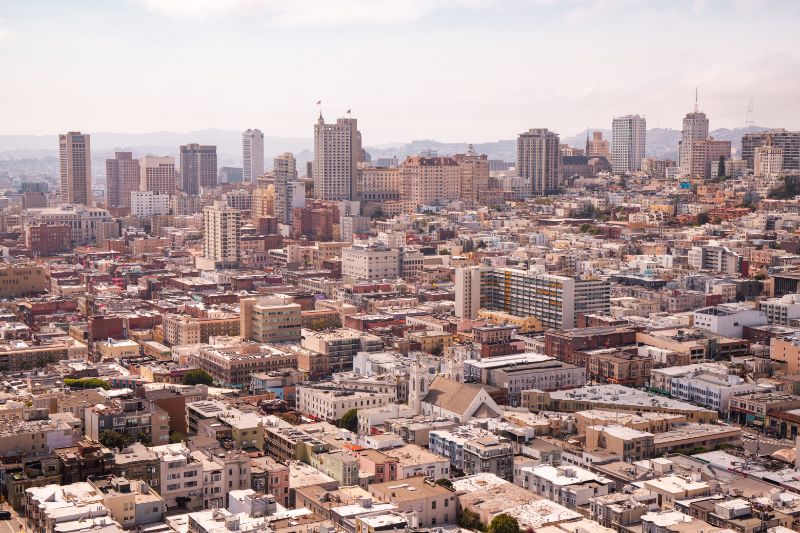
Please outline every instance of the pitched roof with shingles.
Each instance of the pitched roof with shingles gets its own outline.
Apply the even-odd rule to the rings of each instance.
[[[423,400],[425,402],[436,406],[444,410],[463,416],[478,395],[485,388],[481,385],[477,384],[467,384],[454,381],[441,376],[436,376],[430,384],[428,392]]]

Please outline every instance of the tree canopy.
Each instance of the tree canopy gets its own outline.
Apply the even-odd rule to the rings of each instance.
[[[105,430],[100,433],[99,438],[100,443],[109,448],[121,450],[133,442],[134,438],[129,435],[112,430]]]
[[[447,478],[440,478],[435,481],[435,484],[442,486],[451,490],[453,489],[453,485],[451,480]]]
[[[201,369],[192,369],[185,373],[182,379],[182,383],[185,385],[195,385],[200,384],[209,385],[213,384],[214,380],[212,376],[207,372]]]
[[[518,522],[515,518],[507,514],[501,514],[494,517],[488,527],[487,533],[520,533],[520,530]]]
[[[91,389],[102,388],[107,390],[110,389],[109,383],[99,378],[80,378],[76,379],[70,378],[64,378],[64,385],[72,388],[85,389]]]
[[[351,409],[344,414],[339,421],[339,427],[343,428],[355,433],[358,429],[358,418],[357,409]]]

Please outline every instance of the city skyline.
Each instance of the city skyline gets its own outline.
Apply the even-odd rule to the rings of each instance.
[[[0,86],[0,98],[11,103],[0,129],[2,134],[49,134],[66,130],[135,132],[188,131],[211,128],[243,130],[255,123],[267,136],[310,137],[309,124],[317,117],[319,99],[327,121],[343,117],[350,108],[362,123],[365,145],[380,145],[426,137],[444,141],[507,139],[532,127],[545,127],[566,136],[590,127],[610,127],[613,116],[644,114],[650,127],[680,128],[681,118],[693,108],[695,87],[700,89],[700,108],[712,119],[712,129],[745,126],[749,101],[755,101],[754,123],[767,127],[800,128],[800,112],[790,104],[800,88],[798,61],[787,52],[797,44],[791,23],[800,6],[790,2],[675,2],[665,6],[632,0],[402,2],[384,2],[371,9],[360,0],[349,0],[333,10],[314,0],[285,5],[249,0],[217,3],[174,0],[135,0],[110,7],[97,2],[9,5],[0,8],[0,67],[25,81]],[[64,62],[48,52],[67,41],[88,51]],[[265,87],[259,98],[236,99],[236,91],[251,84]],[[72,105],[49,97],[49,83],[56,78]],[[771,51],[753,45],[756,36],[769,32]],[[202,82],[185,91],[189,72],[203,72]],[[290,83],[267,83],[280,71],[291,72]],[[221,38],[204,42],[204,35],[211,31]],[[259,66],[243,69],[255,60]]]

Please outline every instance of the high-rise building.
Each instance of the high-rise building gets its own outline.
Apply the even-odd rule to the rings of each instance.
[[[460,180],[461,172],[458,164],[452,157],[431,157],[413,156],[407,158],[400,166],[400,171],[403,194],[403,200],[411,202],[416,206],[443,205],[459,199],[461,186]]]
[[[560,186],[561,157],[559,148],[560,140],[558,134],[545,128],[538,128],[519,134],[517,144],[517,172],[519,176],[527,179],[531,185],[531,194],[536,195],[544,195],[556,193]]]
[[[149,155],[141,158],[140,165],[140,191],[150,191],[156,193],[171,194],[177,191],[176,179],[175,158],[170,156],[153,156]]]
[[[243,145],[243,181],[246,183],[253,183],[257,177],[263,174],[264,170],[264,137],[262,132],[257,129],[248,129],[242,133]]]
[[[221,202],[217,202],[214,206],[208,206],[203,209],[203,257],[208,260],[213,261],[216,265],[224,267],[235,267],[239,265],[240,255],[240,248],[241,212],[228,206]]]
[[[487,267],[474,267],[456,270],[456,316],[470,317],[479,308],[504,312],[516,316],[531,316],[539,319],[545,328],[570,329],[576,327],[579,314],[610,314],[610,279],[589,276],[571,277],[506,267],[493,268]]]
[[[774,140],[770,135],[766,140],[766,144],[755,148],[753,169],[756,176],[776,176],[780,174],[784,167],[783,148],[774,145]]]
[[[724,161],[730,159],[731,155],[731,145],[730,141],[720,141],[709,138],[692,142],[691,159],[688,173],[692,176],[700,177],[704,179],[711,179],[712,167],[719,164],[720,159]]]
[[[357,128],[357,119],[347,118],[339,118],[335,124],[326,124],[321,114],[314,128],[314,160],[312,165],[314,180],[314,194],[316,198],[323,200],[346,200],[355,199],[358,163],[364,159],[364,154],[361,144],[361,135]]]
[[[641,161],[645,157],[646,135],[646,122],[645,117],[638,115],[627,115],[614,118],[612,125],[612,144],[611,148],[612,166],[613,173],[622,173],[638,171],[641,169]]]
[[[761,132],[745,134],[742,138],[742,159],[746,161],[749,168],[754,169],[755,157],[755,148],[766,145],[768,138],[772,140],[772,145],[783,150],[783,169],[792,170],[800,170],[800,131],[788,131],[784,129],[774,129]]]
[[[217,159],[216,146],[193,144],[189,144],[180,146],[180,167],[182,183],[182,190],[189,194],[200,194],[201,189],[217,187]]]
[[[485,155],[477,155],[470,144],[466,154],[455,154],[453,158],[459,166],[460,176],[460,199],[471,206],[485,205],[485,197],[486,193],[489,189],[489,184],[490,178],[488,157]]]
[[[60,194],[62,202],[68,204],[92,205],[92,187],[91,164],[90,135],[77,132],[69,132],[59,136],[60,182]]]
[[[138,159],[134,159],[131,152],[116,152],[114,159],[106,159],[106,203],[108,209],[129,209],[131,204],[131,192],[139,190],[140,184],[140,163]]]
[[[297,180],[297,174],[296,161],[292,153],[287,152],[275,157],[273,169],[274,175],[275,195],[274,214],[278,222],[284,224],[291,224],[292,209],[291,204],[291,197],[288,191],[290,182]]]
[[[686,114],[683,120],[682,135],[678,150],[678,170],[680,174],[688,175],[692,173],[692,157],[693,144],[698,141],[702,141],[707,139],[709,135],[709,121],[705,113],[701,112],[700,113],[696,106],[694,111]]]
[[[593,131],[590,141],[587,130],[587,137],[585,155],[589,157],[603,157],[610,158],[609,145],[608,141],[603,139],[603,133],[600,131]]]

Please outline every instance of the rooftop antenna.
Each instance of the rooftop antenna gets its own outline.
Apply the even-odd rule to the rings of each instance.
[[[748,103],[746,119],[745,127],[754,127],[754,104],[751,98]]]
[[[695,93],[695,102],[694,111],[696,114],[699,110],[698,103],[698,89],[696,86]]]

